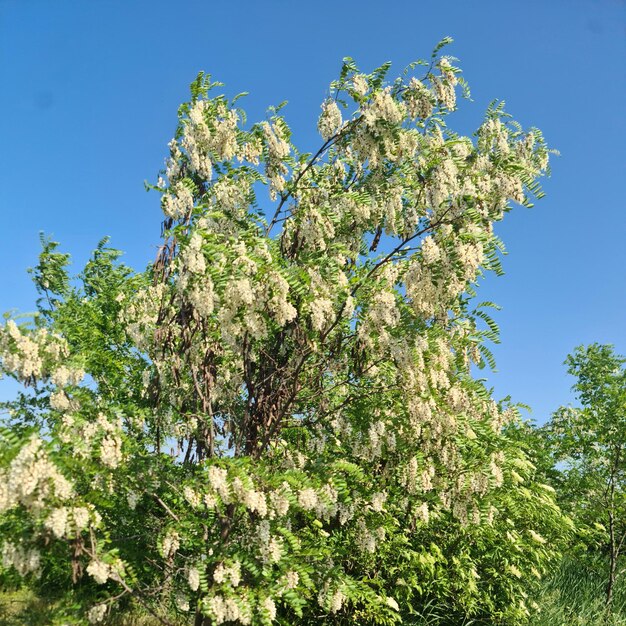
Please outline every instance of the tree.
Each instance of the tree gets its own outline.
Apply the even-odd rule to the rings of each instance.
[[[560,493],[564,505],[578,524],[584,545],[591,547],[598,546],[608,558],[606,604],[610,607],[618,573],[618,563],[622,555],[626,536],[626,379],[625,358],[616,354],[610,345],[593,344],[578,347],[567,358],[568,373],[578,378],[573,387],[582,407],[560,407],[542,430],[551,447],[559,471]]]
[[[73,619],[103,620],[114,606],[140,605],[166,625],[194,612],[194,624],[282,624],[411,623],[429,606],[456,624],[469,616],[510,624],[526,617],[525,592],[554,559],[565,524],[549,489],[534,479],[534,468],[505,426],[516,419],[515,408],[495,402],[470,367],[493,361],[485,341],[497,339],[497,327],[487,312],[492,303],[475,304],[474,284],[486,269],[498,271],[500,243],[492,229],[515,202],[528,206],[548,163],[548,151],[539,130],[524,131],[495,103],[473,140],[450,131],[445,120],[456,107],[456,85],[466,86],[452,58],[439,55],[445,39],[428,60],[412,64],[401,78],[386,84],[389,63],[365,75],[347,58],[323,105],[318,124],[323,143],[315,153],[298,152],[280,107],[270,109],[268,119],[247,128],[237,100],[213,94],[220,85],[201,73],[191,87],[191,100],[182,105],[165,172],[153,187],[161,196],[164,240],[153,266],[136,275],[116,261],[118,255],[103,242],[77,281],[69,279],[66,256],[48,241],[33,276],[43,297],[31,324],[7,321],[0,342],[3,370],[29,387],[11,406],[11,424],[3,433],[0,506],[7,576],[37,574],[77,609]]]

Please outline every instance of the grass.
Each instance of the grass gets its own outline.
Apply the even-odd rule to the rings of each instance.
[[[68,626],[74,622],[68,614],[64,620],[64,615],[59,612],[59,607],[45,599],[39,598],[26,588],[17,590],[0,592],[0,626]],[[111,616],[105,622],[101,622],[99,626],[162,626],[152,617],[133,612],[134,613],[119,614]]]
[[[607,612],[605,604],[606,564],[600,559],[587,562],[570,558],[563,560],[559,569],[546,581],[540,594],[535,600],[542,609],[531,622],[532,626],[626,626],[626,586],[623,579],[617,583],[610,613]]]

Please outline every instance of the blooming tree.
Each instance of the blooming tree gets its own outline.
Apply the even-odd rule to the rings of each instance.
[[[460,87],[467,88],[452,58],[440,55],[445,39],[429,60],[412,64],[398,80],[387,82],[388,63],[366,75],[348,58],[322,105],[318,125],[322,145],[313,153],[299,152],[280,108],[270,109],[267,120],[248,126],[236,102],[214,92],[219,85],[201,73],[191,87],[191,100],[182,105],[165,170],[155,186],[164,215],[162,245],[150,270],[136,275],[117,262],[117,253],[102,242],[77,282],[67,277],[68,256],[47,240],[33,277],[42,295],[38,314],[23,324],[9,318],[0,335],[1,369],[27,387],[13,403],[2,434],[0,500],[5,575],[44,580],[72,599],[74,621],[101,622],[121,607],[140,606],[164,624],[401,623],[430,605],[446,611],[452,621],[471,615],[514,624],[529,615],[525,591],[550,563],[564,525],[549,488],[534,480],[534,468],[507,429],[517,420],[515,409],[495,402],[471,368],[492,360],[484,341],[496,339],[497,327],[473,295],[477,279],[487,270],[499,271],[499,242],[492,228],[515,203],[528,206],[548,163],[548,151],[539,130],[524,131],[495,104],[473,138],[457,135],[446,125]]]

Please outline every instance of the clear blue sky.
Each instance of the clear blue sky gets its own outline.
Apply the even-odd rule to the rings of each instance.
[[[456,39],[449,53],[458,57],[472,88],[474,103],[463,103],[452,125],[466,133],[476,128],[490,99],[506,99],[508,110],[526,126],[537,125],[562,156],[553,160],[553,177],[544,184],[548,197],[531,210],[516,209],[498,229],[510,252],[504,261],[505,277],[486,280],[481,295],[501,304],[502,344],[495,349],[499,372],[488,377],[498,396],[509,395],[532,406],[540,423],[560,404],[572,400],[562,362],[574,345],[596,341],[614,343],[618,351],[626,354],[626,207],[624,186],[626,181],[626,5],[624,0],[579,0],[317,1],[61,0],[0,0],[0,211],[0,309],[33,310],[35,294],[25,270],[37,260],[39,230],[54,234],[80,266],[101,237],[110,234],[113,245],[126,251],[125,261],[139,270],[153,258],[159,238],[160,213],[157,196],[144,191],[143,180],[155,180],[175,126],[177,105],[187,97],[189,84],[201,68],[226,84],[227,93],[251,92],[245,104],[251,119],[262,117],[267,106],[288,100],[287,116],[302,146],[315,145],[315,123],[327,85],[337,74],[342,57],[350,55],[367,71],[389,59],[399,73],[410,60],[426,55],[444,34]]]

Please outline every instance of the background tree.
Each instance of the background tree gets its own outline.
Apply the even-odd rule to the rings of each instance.
[[[528,617],[527,592],[555,559],[565,523],[549,489],[536,480],[533,466],[505,426],[517,420],[515,409],[494,401],[470,368],[493,361],[485,342],[498,337],[487,303],[476,304],[474,286],[485,270],[499,271],[499,242],[492,228],[516,202],[528,206],[548,163],[548,150],[539,130],[524,131],[494,102],[474,138],[460,136],[446,126],[462,79],[453,58],[440,55],[445,39],[427,60],[414,63],[397,80],[386,82],[389,63],[366,75],[348,58],[324,101],[318,124],[323,143],[313,154],[298,151],[280,107],[270,109],[267,120],[246,127],[238,96],[229,101],[203,73],[192,85],[190,101],[182,105],[165,172],[153,188],[161,195],[164,241],[153,267],[136,276],[116,261],[117,253],[102,243],[77,281],[67,276],[66,257],[47,242],[34,276],[42,295],[39,312],[28,324],[9,319],[0,338],[2,369],[31,390],[10,405],[9,428],[3,431],[0,506],[6,575],[42,576],[65,598],[63,620],[103,621],[115,606],[140,605],[163,623],[224,624],[412,623],[430,607],[451,625],[473,618],[511,625]]]
[[[611,604],[618,574],[618,567],[626,538],[626,379],[625,358],[615,353],[612,346],[593,344],[589,346],[579,346],[567,359],[568,373],[578,378],[573,387],[581,407],[562,407],[555,412],[550,421],[542,430],[551,448],[558,472],[556,477],[560,501],[576,522],[582,545],[593,551],[601,551],[607,558],[606,604]]]

